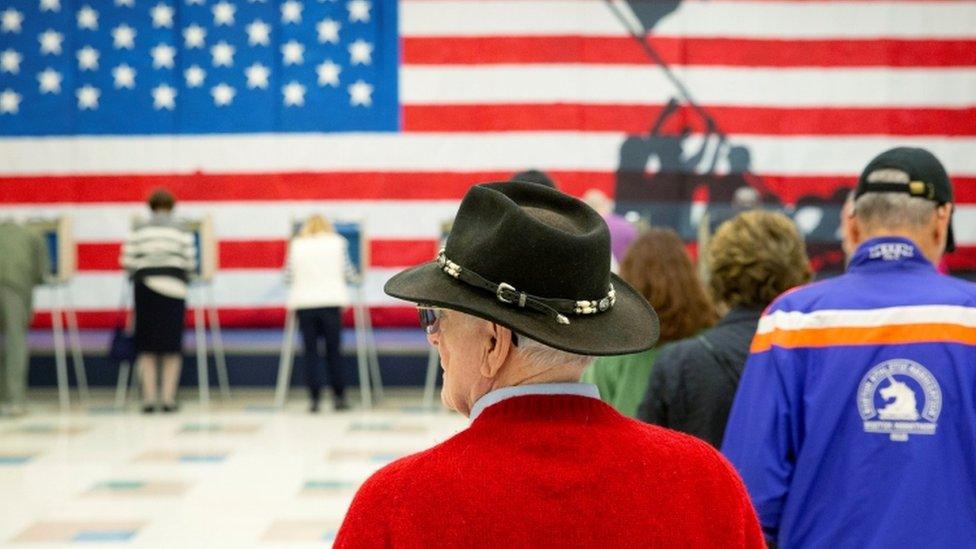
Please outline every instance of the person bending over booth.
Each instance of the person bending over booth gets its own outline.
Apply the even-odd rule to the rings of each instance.
[[[310,412],[319,411],[321,394],[319,341],[323,341],[325,346],[325,367],[333,394],[335,411],[349,409],[345,396],[341,349],[341,309],[349,304],[347,282],[356,277],[348,257],[348,242],[336,232],[332,224],[321,215],[313,215],[306,221],[297,237],[290,242],[287,255],[286,267],[290,285],[288,307],[296,312],[304,346],[304,373],[310,399]]]
[[[182,359],[182,344],[189,276],[196,269],[197,257],[193,236],[172,215],[175,204],[175,197],[167,189],[158,189],[149,196],[148,203],[152,215],[148,221],[138,225],[123,245],[121,263],[133,281],[134,299],[136,364],[142,380],[143,413],[153,413],[160,405],[163,412],[175,412],[177,408],[176,394],[179,383]],[[158,389],[158,364],[162,362],[162,388],[160,396]]]
[[[2,342],[0,349],[0,415],[20,416],[27,413],[26,396],[28,377],[29,351],[27,344],[27,335],[32,314],[33,288],[42,283],[47,272],[49,259],[47,247],[41,235],[12,221],[0,222],[0,338]]]

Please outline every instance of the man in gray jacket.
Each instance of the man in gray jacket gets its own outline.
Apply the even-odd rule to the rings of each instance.
[[[41,235],[10,221],[0,223],[0,292],[0,331],[3,337],[3,344],[0,348],[0,414],[21,415],[26,412],[27,367],[28,361],[27,332],[32,312],[32,288],[42,282],[48,267],[48,253]]]

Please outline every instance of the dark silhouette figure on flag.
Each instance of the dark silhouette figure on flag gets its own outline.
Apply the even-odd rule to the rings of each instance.
[[[652,224],[673,227],[687,240],[695,240],[699,234],[699,223],[707,212],[708,228],[712,228],[744,209],[761,207],[781,210],[793,217],[808,243],[814,263],[822,270],[838,271],[843,269],[843,255],[838,253],[837,233],[841,206],[847,189],[839,189],[829,196],[803,195],[793,204],[788,204],[753,171],[752,154],[748,147],[729,138],[705,107],[696,102],[690,92],[648,40],[654,28],[667,16],[680,7],[681,1],[654,2],[635,0],[616,2],[607,0],[606,5],[643,50],[649,61],[660,69],[674,88],[675,94],[649,125],[647,134],[628,135],[621,146],[616,174],[616,208],[618,213],[636,212]]]

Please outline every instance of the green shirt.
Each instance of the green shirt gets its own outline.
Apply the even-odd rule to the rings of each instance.
[[[654,348],[640,353],[626,355],[599,357],[584,372],[581,378],[582,382],[595,384],[599,388],[601,399],[615,408],[622,414],[631,417],[636,417],[638,408],[645,396],[651,374],[653,362],[658,349]]]

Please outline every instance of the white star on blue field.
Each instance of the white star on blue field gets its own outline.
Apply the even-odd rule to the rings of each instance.
[[[395,131],[399,128],[397,6],[395,0],[8,0],[0,10],[0,135],[114,135],[364,131]]]

